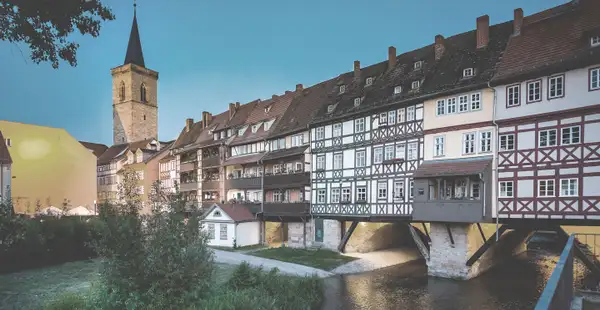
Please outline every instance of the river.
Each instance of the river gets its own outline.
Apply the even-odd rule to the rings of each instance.
[[[325,301],[322,309],[364,309],[453,310],[518,310],[533,309],[558,259],[559,252],[546,250],[529,250],[469,281],[458,281],[427,276],[427,266],[423,260],[413,262],[365,273],[341,276],[326,279]],[[583,279],[584,267],[577,263],[575,272],[580,274],[576,279]]]

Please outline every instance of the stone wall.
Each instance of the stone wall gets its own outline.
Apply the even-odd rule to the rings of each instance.
[[[288,247],[297,248],[303,248],[308,245],[308,241],[305,245],[304,241],[310,237],[310,233],[309,233],[312,229],[312,221],[308,221],[310,222],[306,222],[306,229],[304,223],[300,222],[301,223],[288,223],[288,239],[287,243]],[[306,236],[305,233],[305,228],[306,230]]]
[[[374,223],[362,222],[358,224],[346,246],[345,252],[354,252],[365,253],[385,249],[397,247],[414,243],[406,225],[402,223]],[[353,222],[346,222],[346,229],[348,230]]]

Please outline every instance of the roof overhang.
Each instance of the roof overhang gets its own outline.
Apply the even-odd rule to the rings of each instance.
[[[477,157],[454,159],[424,161],[417,169],[413,175],[414,179],[445,177],[455,177],[477,175],[484,173],[486,169],[493,161],[493,156],[485,156],[481,157]]]

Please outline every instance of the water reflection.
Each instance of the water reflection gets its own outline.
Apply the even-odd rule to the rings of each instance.
[[[533,309],[556,263],[558,254],[545,251],[528,251],[470,281],[464,281],[427,277],[427,268],[424,261],[418,261],[361,274],[340,276],[326,280],[326,298],[322,309],[402,309],[419,310],[423,309],[458,310],[510,310]]]

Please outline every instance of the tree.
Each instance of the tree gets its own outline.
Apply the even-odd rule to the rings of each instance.
[[[72,66],[77,66],[76,53],[79,45],[68,37],[77,29],[83,35],[88,34],[95,38],[100,34],[101,22],[114,20],[115,18],[110,9],[101,4],[100,0],[0,0],[0,40],[16,43],[27,43],[31,51],[31,59],[37,64],[44,62],[51,62],[54,69],[58,68],[60,59],[66,61]]]

